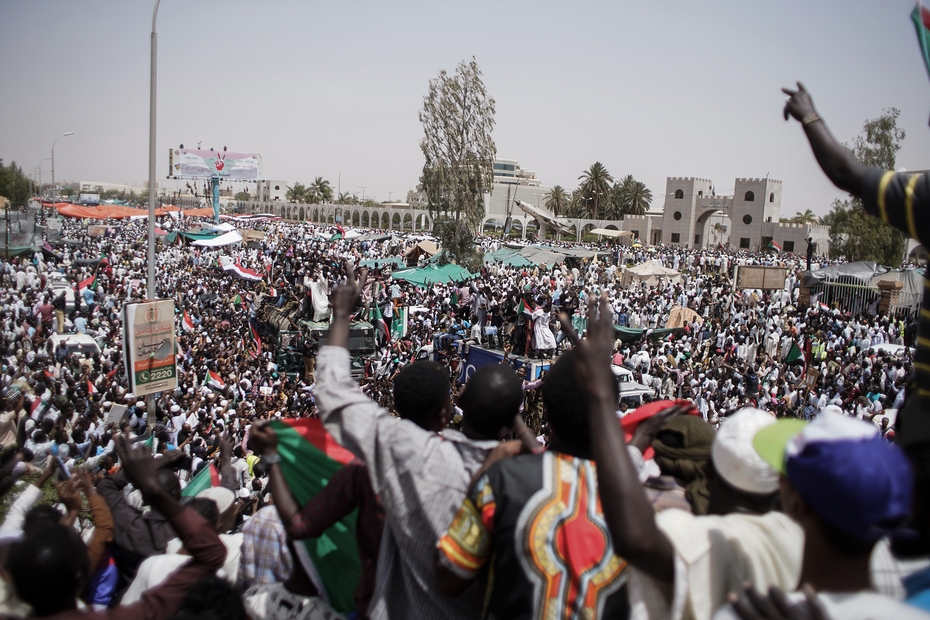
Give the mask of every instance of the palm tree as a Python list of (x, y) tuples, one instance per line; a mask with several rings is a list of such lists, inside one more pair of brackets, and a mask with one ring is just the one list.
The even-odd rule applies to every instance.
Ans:
[(611, 192), (611, 215), (619, 219), (628, 214), (635, 215), (645, 215), (651, 205), (652, 193), (642, 182), (636, 181), (632, 175), (628, 175), (616, 183)]
[(646, 214), (650, 208), (653, 197), (651, 191), (642, 182), (634, 180), (632, 175), (628, 175), (623, 181), (624, 191), (625, 214), (637, 215), (641, 216)]
[(568, 207), (571, 199), (566, 190), (561, 185), (556, 185), (544, 196), (545, 200), (545, 205), (553, 215), (560, 216)]
[(609, 194), (614, 180), (604, 165), (596, 161), (589, 169), (579, 176), (582, 199), (593, 219), (598, 219), (598, 214), (601, 210), (601, 206), (609, 202)]
[(336, 204), (349, 204), (351, 200), (351, 194), (348, 192), (341, 192), (338, 196), (336, 200)]
[(295, 183), (293, 187), (288, 187), (288, 190), (286, 194), (286, 199), (290, 202), (301, 203), (308, 202), (309, 195), (307, 187), (300, 183)]
[(791, 223), (802, 224), (815, 224), (820, 223), (820, 218), (813, 213), (810, 209), (806, 209), (803, 213), (799, 212), (792, 218), (789, 220)]
[(328, 180), (325, 180), (321, 177), (316, 177), (310, 187), (314, 190), (319, 198), (324, 202), (328, 202), (332, 201), (333, 195), (333, 190)]

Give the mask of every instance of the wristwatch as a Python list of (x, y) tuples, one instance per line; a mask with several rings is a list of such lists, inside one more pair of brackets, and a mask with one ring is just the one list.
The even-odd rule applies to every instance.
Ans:
[(280, 463), (281, 459), (279, 453), (272, 453), (270, 454), (262, 455), (261, 462), (269, 466), (271, 465)]

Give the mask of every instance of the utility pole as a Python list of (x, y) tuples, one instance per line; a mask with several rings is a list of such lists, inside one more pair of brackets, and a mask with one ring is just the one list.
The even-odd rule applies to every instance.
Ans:
[[(156, 109), (157, 75), (157, 42), (156, 21), (160, 0), (156, 0), (153, 12), (151, 36), (150, 77), (149, 159), (149, 172), (148, 176), (149, 190), (148, 244), (147, 261), (148, 274), (147, 283), (148, 298), (153, 301), (157, 298), (155, 280), (155, 211), (156, 189)], [(150, 432), (154, 432), (155, 418), (155, 394), (149, 394), (146, 399), (147, 407), (147, 421)]]
[[(55, 170), (54, 163), (54, 149), (58, 139), (73, 135), (74, 132), (66, 132), (56, 138), (53, 142), (51, 153), (51, 157), (52, 193), (52, 208), (55, 208), (56, 200), (56, 191), (54, 174)], [(44, 206), (41, 208), (42, 214), (42, 224), (44, 228), (46, 222)]]

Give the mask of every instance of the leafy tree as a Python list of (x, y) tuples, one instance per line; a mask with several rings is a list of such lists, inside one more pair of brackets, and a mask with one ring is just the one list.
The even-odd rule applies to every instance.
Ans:
[(820, 218), (813, 213), (810, 209), (807, 209), (803, 212), (797, 212), (796, 215), (788, 220), (789, 223), (800, 224), (816, 224), (820, 223)]
[(248, 191), (240, 191), (235, 194), (234, 199), (237, 201), (251, 201), (251, 196)]
[(653, 197), (651, 191), (641, 182), (634, 179), (632, 175), (628, 175), (616, 183), (611, 192), (612, 217), (618, 218), (628, 214), (633, 215), (645, 215), (651, 204)]
[(422, 181), (431, 215), (448, 214), (452, 216), (452, 224), (438, 224), (440, 218), (436, 217), (434, 231), (443, 241), (443, 259), (450, 257), (462, 265), (480, 263), (480, 255), (472, 241), (472, 236), (478, 229), (484, 214), (483, 194), (493, 187), (493, 161), (496, 155), (496, 146), (491, 134), (495, 125), (495, 101), (487, 94), (478, 63), (472, 58), (470, 62), (461, 61), (452, 76), (443, 69), (430, 83), (419, 116), (425, 133), (420, 145), (425, 158)]
[(9, 199), (13, 207), (25, 206), (29, 200), (31, 183), (29, 179), (15, 161), (11, 161), (9, 165), (4, 165), (2, 159), (0, 159), (0, 195)]
[(611, 186), (614, 180), (604, 165), (596, 161), (589, 169), (579, 176), (581, 196), (587, 211), (592, 219), (598, 219), (599, 214), (603, 215), (609, 204), (610, 200)]
[(568, 208), (571, 201), (571, 198), (566, 190), (560, 185), (555, 185), (545, 196), (545, 205), (553, 215), (558, 216), (562, 215)]
[(588, 213), (584, 198), (580, 189), (577, 189), (572, 192), (570, 201), (566, 210), (563, 216), (571, 218), (584, 218), (588, 216)]
[(310, 189), (299, 182), (292, 187), (288, 187), (288, 191), (286, 193), (286, 198), (289, 202), (302, 203), (310, 202)]
[(324, 202), (331, 202), (334, 194), (333, 190), (329, 181), (325, 180), (321, 177), (316, 177), (311, 186), (317, 197)]
[[(860, 199), (852, 197), (846, 200), (834, 200), (829, 215), (823, 220), (830, 225), (831, 255), (851, 261), (868, 260), (895, 267), (901, 264), (906, 242), (906, 236), (892, 227), (865, 213)], [(900, 113), (896, 108), (888, 108), (879, 118), (867, 120), (864, 124), (862, 133), (854, 139), (851, 147), (847, 145), (859, 161), (866, 165), (891, 170), (895, 169), (896, 155), (905, 136), (905, 131), (897, 126), (897, 119)]]

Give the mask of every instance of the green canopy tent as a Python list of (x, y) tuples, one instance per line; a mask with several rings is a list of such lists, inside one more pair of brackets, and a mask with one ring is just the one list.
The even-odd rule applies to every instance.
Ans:
[(406, 269), (392, 273), (391, 278), (397, 280), (403, 280), (420, 287), (425, 287), (437, 283), (462, 282), (474, 276), (466, 269), (451, 263), (442, 266), (432, 265), (421, 268)]
[(384, 267), (391, 265), (395, 267), (405, 268), (406, 264), (403, 258), (398, 256), (393, 256), (381, 259), (372, 259), (364, 260), (359, 263), (359, 267), (366, 267), (370, 268), (375, 266)]
[[(615, 330), (616, 338), (624, 342), (634, 342), (642, 339), (646, 331), (642, 329), (623, 327), (615, 324)], [(651, 339), (657, 339), (682, 332), (680, 328), (662, 328), (654, 329), (647, 337)]]
[(498, 262), (506, 266), (515, 267), (528, 267), (535, 266), (536, 263), (522, 255), (517, 250), (509, 248), (502, 248), (492, 253), (485, 254), (485, 261), (489, 261)]

